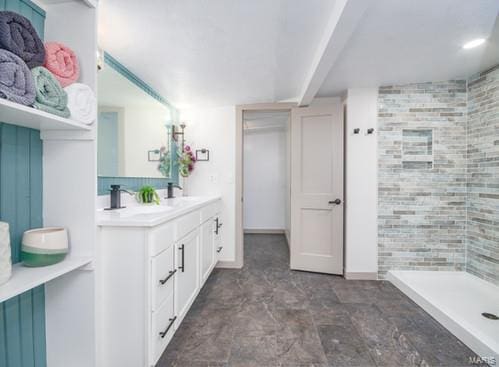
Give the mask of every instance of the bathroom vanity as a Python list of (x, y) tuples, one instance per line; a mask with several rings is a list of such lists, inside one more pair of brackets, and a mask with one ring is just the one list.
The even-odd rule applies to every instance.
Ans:
[(220, 218), (221, 200), (217, 197), (184, 197), (162, 201), (161, 205), (147, 206), (133, 206), (124, 209), (98, 212), (99, 239), (97, 262), (97, 288), (98, 366), (119, 367), (154, 366), (162, 354), (215, 266), (223, 248), (220, 237), (222, 223)]

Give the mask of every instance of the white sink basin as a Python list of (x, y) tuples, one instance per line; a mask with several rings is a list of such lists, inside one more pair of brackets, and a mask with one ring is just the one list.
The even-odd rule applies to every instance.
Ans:
[(107, 211), (110, 213), (114, 213), (119, 214), (120, 217), (124, 217), (140, 215), (157, 214), (164, 213), (173, 210), (174, 208), (170, 206), (164, 205), (142, 205), (138, 206), (132, 206), (125, 208), (111, 211)]

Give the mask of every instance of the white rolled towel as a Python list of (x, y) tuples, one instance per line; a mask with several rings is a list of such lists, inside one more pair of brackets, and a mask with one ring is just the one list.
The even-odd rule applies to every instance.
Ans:
[(12, 271), (11, 253), (9, 227), (8, 223), (0, 222), (0, 285), (6, 282), (10, 279)]
[(68, 107), (70, 111), (72, 119), (88, 125), (92, 124), (96, 120), (97, 112), (97, 101), (94, 93), (89, 86), (81, 83), (74, 83), (63, 89), (67, 92), (68, 98)]

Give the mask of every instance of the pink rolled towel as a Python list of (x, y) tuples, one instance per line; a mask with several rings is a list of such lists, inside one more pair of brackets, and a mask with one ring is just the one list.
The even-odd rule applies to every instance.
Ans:
[(44, 65), (56, 78), (60, 83), (63, 88), (75, 82), (79, 79), (80, 70), (78, 60), (74, 52), (69, 47), (57, 42), (47, 42), (45, 45), (45, 61)]

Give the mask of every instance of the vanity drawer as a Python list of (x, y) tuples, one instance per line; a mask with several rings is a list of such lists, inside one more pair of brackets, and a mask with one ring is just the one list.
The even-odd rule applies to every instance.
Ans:
[(187, 214), (181, 217), (177, 221), (177, 228), (176, 239), (180, 239), (200, 225), (200, 210), (195, 211)]
[(175, 240), (175, 227), (173, 221), (162, 225), (158, 227), (151, 230), (149, 234), (150, 254), (151, 256), (155, 256), (166, 249), (172, 246)]
[(152, 320), (151, 321), (151, 329), (152, 333), (151, 337), (153, 365), (155, 365), (166, 348), (174, 333), (175, 329), (175, 324), (176, 318), (174, 314), (174, 304), (173, 295), (171, 295), (161, 307), (159, 310), (151, 313)]
[(173, 294), (174, 284), (174, 279), (176, 271), (174, 260), (174, 247), (172, 246), (167, 249), (152, 259), (152, 310), (158, 310), (164, 301)]
[(201, 223), (205, 222), (216, 215), (219, 211), (219, 204), (220, 203), (216, 202), (214, 203), (207, 205), (209, 206), (204, 207), (200, 210), (201, 214)]

